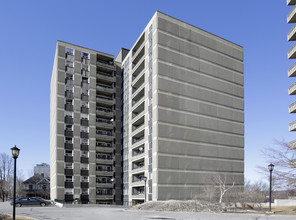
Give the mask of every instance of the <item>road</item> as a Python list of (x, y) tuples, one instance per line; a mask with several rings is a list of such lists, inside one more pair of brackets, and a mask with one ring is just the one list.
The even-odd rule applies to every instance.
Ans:
[[(16, 215), (24, 216), (29, 217), (40, 220), (86, 220), (134, 220), (212, 220), (216, 219), (223, 220), (235, 220), (233, 219), (246, 220), (291, 220), (296, 218), (295, 216), (281, 215), (271, 215), (267, 216), (262, 214), (252, 214), (222, 213), (196, 213), (188, 212), (184, 213), (176, 212), (161, 212), (141, 211), (123, 207), (106, 207), (102, 206), (96, 207), (75, 207), (59, 208), (55, 206), (43, 207), (38, 207), (36, 206), (32, 207), (22, 207), (16, 208)], [(7, 203), (0, 202), (0, 213), (8, 214), (12, 214), (12, 206)]]

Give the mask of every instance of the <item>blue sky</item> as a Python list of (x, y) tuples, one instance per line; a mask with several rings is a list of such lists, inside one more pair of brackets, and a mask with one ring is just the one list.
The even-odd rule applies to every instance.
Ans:
[(56, 44), (57, 39), (107, 53), (116, 55), (121, 47), (130, 48), (153, 15), (158, 10), (238, 44), (244, 46), (245, 102), (245, 177), (254, 181), (260, 178), (256, 170), (256, 165), (265, 165), (263, 156), (260, 151), (262, 148), (274, 145), (274, 139), (290, 141), (294, 139), (294, 134), (288, 132), (288, 123), (294, 121), (296, 117), (288, 114), (288, 106), (296, 99), (287, 95), (288, 88), (295, 80), (287, 78), (287, 70), (294, 62), (287, 59), (287, 51), (293, 44), (287, 41), (287, 34), (292, 25), (286, 23), (286, 16), (293, 7), (286, 5), (286, 1), (254, 0), (245, 1), (229, 0), (225, 1), (217, 0), (206, 1), (198, 0), (158, 0), (142, 1), (138, 0), (90, 1), (54, 1), (20, 1), (2, 1), (0, 7), (0, 51), (1, 77), (0, 96), (2, 104), (0, 110), (0, 153), (10, 154), (10, 148), (16, 144), (21, 150), (18, 162), (18, 168), (23, 170), (23, 174), (26, 178), (35, 164), (43, 162), (49, 163), (49, 122), (50, 80)]

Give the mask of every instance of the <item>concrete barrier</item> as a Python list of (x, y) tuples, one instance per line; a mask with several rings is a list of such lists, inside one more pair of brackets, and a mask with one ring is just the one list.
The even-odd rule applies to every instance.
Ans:
[(296, 206), (296, 199), (275, 199), (274, 202), (275, 206)]

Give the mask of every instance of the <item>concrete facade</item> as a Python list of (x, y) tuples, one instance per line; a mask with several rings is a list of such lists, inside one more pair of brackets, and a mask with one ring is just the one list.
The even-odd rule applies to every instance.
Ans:
[[(116, 202), (121, 200), (122, 204), (128, 205), (151, 201), (174, 199), (183, 200), (196, 198), (204, 192), (204, 187), (212, 184), (212, 178), (218, 175), (227, 176), (230, 185), (235, 180), (235, 189), (240, 190), (244, 184), (244, 92), (243, 69), (243, 51), (242, 47), (212, 34), (157, 11), (130, 50), (122, 49), (115, 59), (116, 85), (116, 124), (114, 129), (118, 132), (116, 138), (115, 165), (118, 170), (115, 174)], [(51, 92), (51, 121), (64, 120), (63, 115), (58, 117), (58, 104), (56, 95), (58, 88), (65, 89), (64, 75), (58, 77), (56, 72), (59, 67), (58, 60), (62, 58), (56, 54), (52, 79)], [(56, 181), (57, 166), (61, 167), (60, 183), (64, 182), (63, 172), (64, 166), (63, 156), (58, 159), (57, 147), (51, 143), (51, 161), (52, 177)], [(89, 157), (97, 151), (91, 147), (98, 140), (90, 130), (98, 128), (93, 122), (91, 103), (95, 104), (90, 95), (89, 140)], [(51, 122), (51, 142), (55, 143), (60, 137), (62, 155), (64, 141), (63, 137), (64, 127), (59, 128), (57, 123)], [(56, 185), (52, 184), (52, 196), (57, 199), (56, 192), (60, 192), (62, 198), (64, 194), (63, 187), (56, 189)], [(89, 159), (89, 172), (92, 173), (91, 168), (96, 161)], [(95, 74), (91, 72), (90, 84), (97, 79)], [(98, 93), (98, 87), (91, 87), (89, 92)], [(63, 85), (56, 84), (57, 78), (61, 78)], [(64, 64), (65, 60), (61, 61), (60, 68), (65, 68)], [(81, 51), (81, 47), (74, 47), (75, 51)], [(77, 98), (80, 98), (79, 88), (77, 88)], [(90, 174), (89, 185), (93, 181)], [(95, 51), (87, 50), (91, 55)], [(91, 186), (88, 194), (91, 198)], [(66, 98), (60, 97), (64, 103)], [(74, 100), (76, 90), (74, 85)], [(64, 51), (61, 56), (65, 56)]]
[(53, 69), (51, 84), (51, 133), (50, 137), (51, 157), (51, 199), (67, 202), (73, 202), (74, 199), (78, 199), (82, 203), (117, 204), (121, 204), (121, 168), (120, 129), (121, 115), (120, 96), (115, 96), (120, 93), (121, 80), (120, 72), (114, 63), (114, 56), (63, 42), (58, 41)]
[(176, 199), (184, 200), (199, 197), (206, 185), (212, 184), (211, 179), (217, 175), (228, 176), (229, 183), (234, 179), (237, 189), (243, 188), (244, 179), (244, 92), (243, 69), (243, 51), (242, 47), (202, 30), (157, 11), (123, 61), (123, 70), (129, 77), (128, 90), (126, 94), (129, 105), (129, 111), (123, 110), (124, 117), (128, 121), (124, 130), (127, 134), (123, 149), (124, 158), (129, 158), (123, 168), (128, 170), (128, 178), (124, 179), (124, 204), (134, 204), (149, 201)]

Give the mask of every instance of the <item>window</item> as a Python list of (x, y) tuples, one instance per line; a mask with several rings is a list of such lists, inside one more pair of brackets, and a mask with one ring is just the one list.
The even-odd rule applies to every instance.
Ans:
[(89, 53), (83, 52), (82, 53), (82, 58), (87, 59), (89, 59)]
[(74, 55), (74, 49), (70, 48), (66, 48), (66, 53), (72, 55)]
[(70, 67), (74, 67), (74, 63), (70, 61), (66, 60), (66, 66)]

